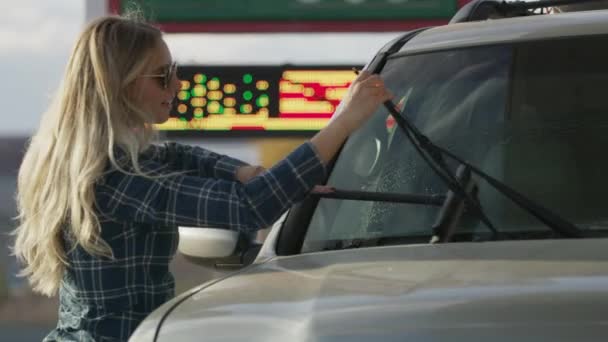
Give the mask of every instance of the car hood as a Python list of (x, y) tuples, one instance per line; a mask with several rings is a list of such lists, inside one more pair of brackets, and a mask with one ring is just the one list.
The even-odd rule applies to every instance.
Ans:
[(385, 341), (467, 341), (478, 340), (507, 341), (541, 341), (604, 340), (608, 334), (608, 239), (583, 240), (522, 241), (381, 247), (317, 253), (276, 258), (254, 266), (196, 292), (178, 305), (165, 320), (158, 336), (160, 341), (362, 341), (379, 339)]

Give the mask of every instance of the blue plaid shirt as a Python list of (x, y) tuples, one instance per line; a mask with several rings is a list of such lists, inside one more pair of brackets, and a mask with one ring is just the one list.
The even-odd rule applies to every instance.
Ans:
[(126, 341), (141, 321), (150, 313), (174, 295), (174, 279), (169, 270), (169, 264), (176, 251), (178, 240), (178, 226), (209, 226), (247, 232), (270, 226), (283, 213), (295, 203), (303, 199), (314, 185), (324, 180), (325, 169), (312, 145), (305, 143), (272, 168), (245, 184), (235, 181), (236, 169), (246, 163), (200, 148), (172, 143), (153, 147), (141, 155), (140, 162), (143, 171), (152, 175), (165, 175), (176, 172), (180, 174), (154, 178), (128, 174), (110, 167), (96, 186), (96, 204), (101, 227), (101, 237), (109, 244), (114, 254), (114, 259), (93, 256), (74, 243), (65, 231), (63, 238), (69, 261), (60, 289), (59, 321), (56, 329), (47, 336), (45, 341)]

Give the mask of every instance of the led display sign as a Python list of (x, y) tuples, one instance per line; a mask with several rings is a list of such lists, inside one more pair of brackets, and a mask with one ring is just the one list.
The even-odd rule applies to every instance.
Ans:
[(207, 131), (222, 132), (245, 131), (274, 132), (313, 132), (322, 128), (327, 122), (352, 82), (356, 76), (350, 65), (343, 66), (181, 66), (178, 72), (182, 85), (177, 97), (170, 119), (165, 123), (156, 126), (161, 130), (172, 131)]

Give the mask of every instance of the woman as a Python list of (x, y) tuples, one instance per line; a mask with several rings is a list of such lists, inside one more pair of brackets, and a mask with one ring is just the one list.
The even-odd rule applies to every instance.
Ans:
[(167, 267), (176, 250), (178, 225), (223, 227), (233, 230), (251, 232), (268, 226), (293, 204), (303, 199), (315, 185), (325, 180), (325, 167), (349, 134), (355, 130), (390, 96), (379, 77), (362, 72), (354, 82), (337, 113), (325, 128), (267, 171), (200, 148), (174, 144), (152, 145), (153, 124), (166, 121), (180, 85), (172, 58), (159, 30), (149, 24), (121, 17), (103, 17), (89, 24), (80, 36), (72, 52), (58, 97), (43, 117), (37, 133), (33, 136), (19, 172), (17, 196), (20, 224), (16, 231), (15, 254), (24, 264), (22, 275), (27, 276), (35, 291), (48, 296), (60, 293), (59, 321), (56, 329), (47, 336), (46, 341), (102, 341), (127, 340), (136, 327), (148, 314), (174, 295), (174, 280)]

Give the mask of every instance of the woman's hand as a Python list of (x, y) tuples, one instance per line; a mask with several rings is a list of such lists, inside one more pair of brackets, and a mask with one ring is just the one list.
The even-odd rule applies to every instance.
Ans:
[(378, 75), (373, 75), (363, 70), (350, 86), (348, 91), (328, 124), (310, 140), (318, 152), (320, 160), (326, 164), (333, 158), (347, 137), (365, 123), (368, 118), (373, 114), (382, 103), (392, 98), (393, 95), (385, 88), (384, 83)]
[(236, 174), (236, 178), (239, 182), (244, 183), (246, 183), (253, 178), (267, 170), (263, 167), (261, 166), (249, 165), (245, 165), (247, 166), (242, 166), (237, 169)]
[(336, 121), (347, 130), (347, 134), (350, 134), (362, 125), (377, 109), (382, 103), (394, 97), (385, 87), (383, 80), (376, 74), (371, 74), (366, 71), (361, 71), (349, 88), (340, 105), (331, 120)]

